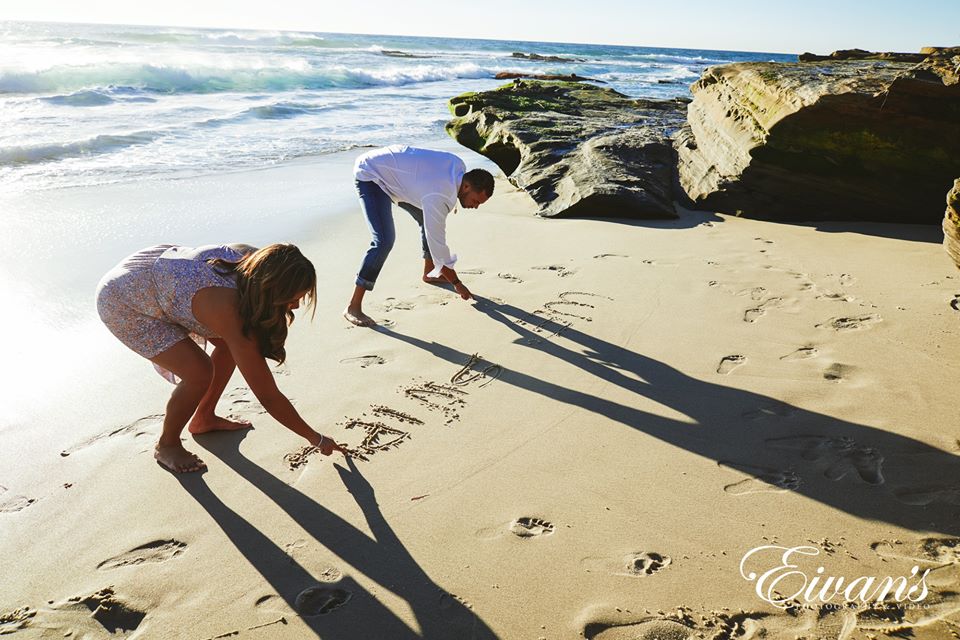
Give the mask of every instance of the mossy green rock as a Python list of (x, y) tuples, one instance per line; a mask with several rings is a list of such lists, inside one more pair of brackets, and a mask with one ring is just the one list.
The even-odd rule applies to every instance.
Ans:
[(683, 188), (698, 208), (770, 219), (811, 220), (845, 219), (936, 224), (942, 217), (943, 194), (960, 171), (960, 84), (956, 81), (960, 58), (956, 49), (935, 49), (919, 64), (895, 59), (835, 59), (801, 63), (740, 63), (709, 68), (692, 88), (694, 98), (688, 109), (688, 124), (678, 138), (679, 177)]
[(673, 185), (675, 181), (675, 154), (671, 138), (685, 121), (685, 101), (633, 100), (611, 89), (575, 82), (551, 82), (522, 80), (482, 93), (466, 93), (450, 100), (449, 106), (454, 118), (445, 129), (458, 142), (492, 159), (517, 186), (528, 192), (539, 206), (538, 215), (661, 218), (676, 216), (673, 204)]

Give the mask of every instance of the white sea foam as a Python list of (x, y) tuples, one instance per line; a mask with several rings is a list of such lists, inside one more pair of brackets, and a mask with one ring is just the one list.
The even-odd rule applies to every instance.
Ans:
[(164, 134), (154, 131), (142, 131), (126, 134), (102, 134), (91, 138), (58, 144), (25, 145), (0, 148), (0, 165), (20, 165), (54, 161), (67, 158), (113, 152), (130, 146), (148, 144)]
[(67, 104), (72, 100), (63, 94), (82, 94), (74, 104), (80, 104), (86, 95), (89, 99), (101, 89), (127, 87), (149, 92), (172, 93), (207, 93), (229, 91), (286, 91), (298, 89), (359, 88), (374, 86), (396, 86), (433, 81), (493, 77), (497, 71), (469, 62), (453, 65), (441, 64), (393, 65), (367, 68), (341, 64), (317, 66), (301, 59), (282, 60), (277, 63), (264, 59), (250, 59), (241, 64), (236, 61), (220, 64), (213, 60), (184, 64), (118, 64), (105, 61), (95, 65), (60, 65), (36, 71), (13, 71), (0, 68), (0, 93), (58, 94)]

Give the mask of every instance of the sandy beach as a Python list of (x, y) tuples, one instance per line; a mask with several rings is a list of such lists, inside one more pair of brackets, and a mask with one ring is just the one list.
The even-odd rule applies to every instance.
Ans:
[[(529, 198), (499, 178), (495, 195), (482, 209), (451, 214), (447, 232), (459, 272), (478, 299), (467, 303), (446, 288), (421, 283), (417, 228), (397, 209), (398, 241), (367, 308), (381, 324), (375, 331), (350, 326), (340, 317), (368, 236), (348, 178), (356, 150), (324, 162), (182, 180), (149, 193), (151, 206), (234, 209), (248, 237), (213, 238), (198, 232), (197, 241), (296, 241), (318, 268), (320, 297), (314, 320), (300, 310), (277, 381), (307, 420), (367, 459), (300, 455), (304, 442), (265, 414), (237, 374), (224, 395), (221, 412), (253, 421), (252, 430), (188, 437), (185, 445), (209, 464), (206, 473), (174, 476), (156, 465), (151, 454), (170, 386), (99, 327), (90, 329), (91, 345), (112, 345), (85, 356), (88, 375), (48, 388), (46, 420), (31, 419), (3, 429), (0, 456), (0, 633), (19, 638), (504, 638), (517, 639), (792, 638), (955, 637), (960, 627), (960, 480), (960, 441), (955, 394), (959, 275), (942, 248), (937, 227), (856, 223), (785, 225), (693, 211), (666, 222), (539, 219)], [(831, 607), (794, 598), (783, 608), (762, 598), (740, 569), (745, 553), (765, 545), (816, 550), (800, 562), (807, 576), (907, 577), (926, 571), (924, 599), (882, 611), (868, 605)], [(94, 196), (113, 207), (136, 197), (132, 191), (98, 189), (46, 201), (68, 216)], [(271, 236), (277, 201), (305, 221), (295, 238)], [(107, 269), (136, 238), (86, 250)], [(751, 556), (756, 574), (777, 565), (778, 554)], [(77, 278), (91, 297), (98, 273)], [(460, 151), (469, 166), (487, 166), (481, 157)], [(779, 594), (797, 593), (797, 582), (783, 581)]]

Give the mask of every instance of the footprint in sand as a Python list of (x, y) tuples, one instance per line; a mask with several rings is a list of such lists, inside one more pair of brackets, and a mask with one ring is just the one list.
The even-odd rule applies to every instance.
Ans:
[(295, 609), (301, 616), (315, 616), (328, 614), (345, 605), (353, 595), (347, 590), (318, 585), (307, 588), (298, 594), (295, 601)]
[(575, 274), (576, 270), (568, 268), (562, 265), (546, 265), (544, 266), (540, 266), (532, 267), (532, 269), (537, 270), (547, 270), (555, 272), (559, 277), (566, 277)]
[(956, 311), (960, 311), (960, 294), (956, 294), (953, 298), (949, 303), (951, 308)]
[(520, 517), (510, 524), (509, 529), (513, 534), (523, 539), (544, 536), (554, 534), (555, 528), (553, 524), (542, 519), (531, 517)]
[(514, 283), (518, 284), (525, 282), (521, 278), (509, 273), (498, 273), (498, 278)]
[(856, 298), (853, 296), (841, 293), (829, 291), (823, 291), (815, 296), (816, 299), (824, 299), (836, 301), (855, 302)]
[(137, 630), (147, 614), (117, 597), (113, 587), (107, 587), (89, 596), (81, 596), (70, 598), (57, 604), (50, 602), (51, 606), (38, 612), (28, 607), (21, 608), (8, 613), (0, 614), (0, 635), (5, 635), (36, 626), (48, 631), (55, 631), (59, 637), (101, 638), (106, 637), (128, 637)]
[(30, 621), (36, 616), (37, 612), (27, 607), (22, 607), (10, 612), (0, 614), (0, 635), (12, 634), (30, 626)]
[(83, 598), (79, 597), (71, 598), (66, 605), (56, 607), (60, 611), (74, 611), (87, 614), (89, 618), (96, 620), (101, 626), (112, 634), (122, 633), (126, 634), (136, 630), (146, 616), (146, 612), (138, 609), (124, 602), (117, 597), (113, 587), (107, 587), (89, 596)]
[(833, 363), (824, 371), (823, 376), (824, 379), (832, 382), (841, 382), (852, 374), (855, 369), (855, 367), (838, 363)]
[(360, 327), (351, 323), (346, 323), (348, 324), (344, 327), (349, 330), (361, 328), (371, 328), (375, 329), (380, 328), (394, 328), (396, 325), (396, 321), (389, 319), (380, 319), (378, 320), (374, 319), (376, 324), (372, 327)]
[[(648, 617), (636, 622), (621, 624), (602, 622), (594, 622), (586, 624), (581, 635), (588, 640), (690, 640), (698, 637), (696, 627), (683, 621), (668, 618)], [(722, 638), (733, 637), (716, 635), (711, 637)]]
[(35, 503), (36, 499), (27, 497), (22, 495), (18, 495), (13, 497), (0, 501), (0, 513), (13, 513), (21, 511)]
[(765, 244), (773, 244), (773, 241), (760, 237), (755, 237), (754, 240), (759, 241)]
[(252, 391), (247, 387), (236, 387), (226, 394), (226, 399), (230, 404), (230, 410), (227, 416), (230, 419), (242, 419), (244, 415), (255, 414), (263, 415), (267, 413), (266, 409), (259, 403)]
[(790, 353), (780, 357), (780, 360), (789, 361), (808, 359), (817, 356), (819, 352), (815, 347), (809, 346), (801, 347)]
[(847, 274), (841, 274), (838, 278), (839, 283), (843, 286), (849, 286), (855, 283), (856, 279), (854, 276)]
[(924, 506), (935, 503), (956, 505), (960, 507), (960, 485), (935, 485), (920, 487), (904, 487), (894, 490), (894, 496), (900, 501), (906, 504)]
[(823, 475), (829, 479), (837, 481), (854, 471), (865, 482), (876, 485), (884, 483), (881, 468), (885, 458), (874, 448), (860, 446), (850, 437), (831, 437), (815, 435), (805, 435), (765, 440), (769, 448), (799, 452), (802, 458), (809, 461), (824, 461), (827, 465)]
[(97, 569), (106, 570), (149, 563), (162, 563), (180, 555), (185, 551), (187, 545), (180, 541), (173, 539), (167, 540), (156, 540), (134, 548), (126, 552), (110, 558), (97, 565)]
[(623, 617), (621, 612), (584, 625), (581, 635), (589, 640), (690, 640), (707, 637), (716, 640), (757, 640), (761, 638), (810, 638), (827, 639), (875, 638), (879, 635), (926, 640), (955, 637), (957, 624), (951, 620), (960, 609), (960, 601), (952, 590), (940, 592), (932, 588), (921, 606), (893, 601), (891, 597), (883, 602), (856, 603), (852, 602), (838, 606), (835, 600), (820, 606), (802, 605), (794, 599), (783, 602), (786, 612), (772, 613), (768, 611), (741, 611), (737, 613), (712, 612), (694, 619), (688, 607), (677, 607), (677, 616), (647, 617), (635, 622), (624, 623), (617, 620)]
[(382, 305), (385, 312), (388, 312), (396, 310), (412, 310), (417, 306), (413, 303), (408, 301), (402, 301), (395, 298), (386, 298)]
[(162, 425), (164, 414), (156, 414), (141, 418), (128, 425), (123, 426), (112, 430), (101, 433), (60, 452), (60, 457), (66, 457), (105, 439), (117, 436), (131, 434), (136, 438), (149, 435), (159, 435)]
[(485, 273), (483, 269), (459, 269), (457, 273), (464, 275), (481, 275)]
[(339, 360), (339, 364), (357, 365), (361, 368), (366, 368), (375, 365), (381, 365), (386, 363), (386, 361), (383, 357), (376, 355), (367, 355), (363, 356), (359, 356), (346, 358)]
[(743, 317), (743, 321), (748, 323), (752, 323), (764, 315), (765, 315), (765, 311), (761, 306), (756, 308), (752, 308), (745, 311)]
[(753, 301), (760, 301), (764, 296), (767, 290), (764, 286), (758, 286), (749, 289), (745, 289), (738, 292), (734, 295), (740, 296), (749, 295)]
[(650, 576), (660, 572), (671, 564), (672, 560), (669, 556), (655, 552), (645, 552), (641, 551), (628, 554), (617, 558), (603, 557), (586, 557), (580, 563), (588, 573), (592, 572), (607, 573), (611, 575), (637, 578)]
[(624, 559), (624, 564), (625, 572), (621, 574), (633, 577), (644, 577), (652, 575), (661, 571), (671, 564), (671, 557), (654, 552), (639, 552), (627, 555)]
[(608, 253), (604, 253), (593, 256), (594, 259), (622, 258), (629, 258), (630, 256), (622, 254)]
[(881, 317), (876, 314), (870, 314), (868, 315), (832, 318), (823, 323), (817, 324), (815, 328), (830, 329), (838, 332), (862, 329), (867, 328), (882, 321)]
[(782, 493), (787, 491), (796, 490), (800, 487), (801, 483), (800, 477), (792, 470), (783, 470), (760, 467), (727, 461), (718, 461), (718, 465), (749, 474), (753, 476), (724, 486), (722, 490), (733, 495), (745, 495), (759, 493)]
[(717, 368), (717, 373), (725, 375), (728, 374), (741, 365), (746, 362), (746, 357), (742, 355), (728, 355), (721, 359)]
[(749, 309), (744, 312), (743, 320), (749, 323), (753, 323), (765, 314), (768, 308), (775, 308), (781, 306), (782, 302), (782, 298), (778, 297), (771, 297), (766, 300), (756, 307)]
[(960, 538), (948, 537), (946, 538), (924, 538), (908, 543), (898, 540), (889, 541), (885, 540), (875, 542), (870, 545), (871, 549), (882, 557), (911, 560), (910, 561), (940, 565), (960, 565)]

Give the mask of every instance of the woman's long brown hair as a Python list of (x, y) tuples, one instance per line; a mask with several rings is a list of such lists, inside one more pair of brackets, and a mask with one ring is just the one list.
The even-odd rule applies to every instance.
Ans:
[(294, 320), (293, 312), (286, 305), (305, 292), (311, 312), (315, 312), (316, 296), (316, 274), (314, 266), (294, 244), (276, 243), (245, 255), (241, 260), (234, 262), (219, 258), (208, 261), (220, 272), (226, 274), (235, 274), (239, 299), (239, 311), (244, 335), (255, 337), (264, 357), (283, 363), (286, 357), (285, 344), (289, 326)]

